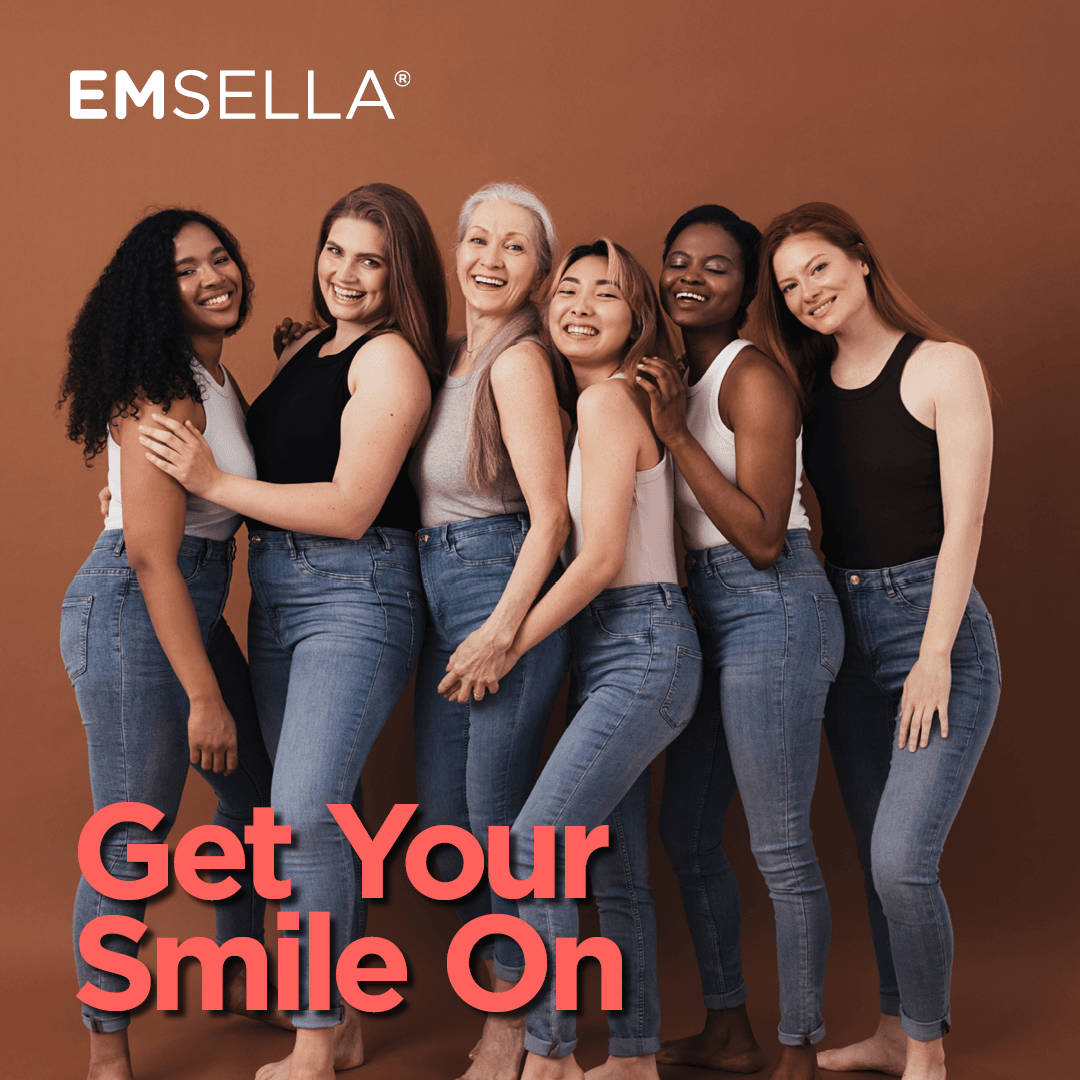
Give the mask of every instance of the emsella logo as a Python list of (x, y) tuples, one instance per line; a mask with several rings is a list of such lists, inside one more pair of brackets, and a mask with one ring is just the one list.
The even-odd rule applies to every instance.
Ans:
[[(273, 71), (265, 70), (262, 99), (263, 112), (244, 111), (253, 107), (257, 86), (255, 70), (220, 70), (217, 74), (217, 117), (221, 119), (255, 120), (260, 118), (278, 120), (301, 119), (300, 111), (275, 111)], [(116, 70), (113, 80), (114, 116), (119, 119), (127, 118), (129, 101), (136, 109), (150, 104), (155, 120), (165, 117), (166, 88), (163, 70), (154, 70), (140, 87), (125, 69)], [(85, 107), (84, 102), (105, 100), (106, 90), (93, 84), (109, 83), (109, 72), (89, 69), (70, 71), (70, 115), (72, 119), (105, 119), (110, 114), (105, 107)], [(172, 86), (186, 108), (173, 107), (171, 113), (185, 120), (198, 120), (210, 115), (210, 98), (199, 90), (211, 90), (212, 76), (196, 69), (186, 69), (175, 76)], [(380, 108), (388, 120), (395, 118), (378, 78), (373, 70), (367, 69), (343, 118), (351, 120), (361, 107)], [(315, 71), (307, 70), (306, 119), (342, 119), (341, 112), (316, 108)], [(293, 78), (283, 87), (279, 108), (299, 105), (299, 80)], [(412, 77), (403, 70), (393, 75), (393, 86), (407, 87)]]

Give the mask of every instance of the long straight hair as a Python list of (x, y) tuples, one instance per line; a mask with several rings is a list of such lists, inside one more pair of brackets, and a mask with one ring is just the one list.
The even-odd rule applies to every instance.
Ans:
[(569, 267), (583, 258), (595, 256), (608, 260), (608, 278), (617, 285), (631, 311), (632, 319), (631, 331), (620, 364), (620, 372), (632, 380), (639, 362), (650, 355), (673, 361), (676, 353), (656, 291), (648, 274), (638, 260), (626, 249), (607, 238), (601, 237), (590, 244), (576, 246), (565, 256), (552, 278), (547, 291), (545, 313)]
[(762, 242), (757, 312), (762, 350), (776, 358), (799, 392), (800, 402), (805, 412), (815, 378), (823, 370), (827, 370), (837, 355), (838, 347), (834, 337), (811, 330), (791, 313), (778, 287), (772, 260), (780, 246), (789, 237), (810, 233), (817, 235), (869, 267), (866, 284), (870, 301), (883, 320), (895, 329), (927, 339), (964, 344), (960, 339), (930, 319), (896, 282), (886, 268), (864, 232), (850, 214), (830, 203), (810, 201), (775, 217), (766, 229)]
[(448, 296), (441, 257), (428, 219), (415, 199), (402, 189), (386, 183), (372, 183), (355, 189), (337, 201), (325, 215), (320, 228), (313, 273), (313, 306), (318, 317), (328, 326), (337, 325), (322, 294), (318, 271), (319, 259), (333, 223), (341, 218), (356, 218), (370, 221), (382, 229), (386, 241), (388, 272), (388, 312), (373, 329), (372, 334), (399, 331), (419, 357), (432, 380), (441, 377), (448, 317)]
[[(564, 367), (545, 343), (539, 310), (531, 298), (508, 317), (477, 353), (474, 368), (476, 381), (465, 456), (466, 479), (470, 486), (489, 495), (495, 495), (513, 480), (513, 469), (502, 436), (501, 423), (491, 384), (491, 370), (495, 360), (508, 349), (524, 340), (534, 340), (548, 352), (559, 405), (569, 412), (572, 408), (572, 395)], [(557, 237), (550, 213), (536, 194), (522, 185), (500, 182), (487, 185), (468, 198), (460, 211), (455, 250), (463, 243), (474, 211), (483, 201), (507, 201), (526, 210), (533, 222), (532, 238), (537, 257), (536, 288), (540, 287), (550, 272), (557, 244)], [(454, 357), (448, 351), (443, 370), (448, 371)]]

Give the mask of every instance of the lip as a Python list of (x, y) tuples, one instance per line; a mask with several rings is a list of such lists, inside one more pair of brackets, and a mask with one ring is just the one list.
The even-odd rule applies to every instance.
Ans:
[(671, 292), (672, 299), (676, 303), (694, 305), (708, 302), (709, 298), (702, 293), (692, 290), (684, 288), (680, 288)]
[(560, 326), (560, 331), (575, 340), (590, 340), (599, 336), (600, 332), (598, 328), (586, 324), (578, 323), (567, 323)]
[(807, 311), (808, 317), (815, 319), (821, 318), (829, 312), (837, 297), (833, 296)]
[(233, 289), (214, 293), (197, 301), (197, 305), (204, 310), (212, 311), (224, 309), (229, 306), (234, 295)]
[(331, 282), (330, 285), (330, 291), (335, 300), (343, 304), (349, 304), (354, 303), (362, 299), (367, 295), (365, 290), (348, 289)]
[(471, 279), (476, 286), (483, 289), (500, 289), (507, 284), (506, 280), (497, 278), (489, 275), (482, 275), (472, 274)]

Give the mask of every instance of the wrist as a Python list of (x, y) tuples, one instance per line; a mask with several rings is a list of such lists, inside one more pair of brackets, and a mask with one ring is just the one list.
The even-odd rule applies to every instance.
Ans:
[(684, 423), (662, 434), (658, 432), (658, 436), (674, 455), (689, 447), (694, 438)]

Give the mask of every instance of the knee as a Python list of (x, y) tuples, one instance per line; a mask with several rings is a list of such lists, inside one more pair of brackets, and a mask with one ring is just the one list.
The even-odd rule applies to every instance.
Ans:
[(927, 852), (904, 838), (881, 836), (875, 833), (871, 849), (871, 868), (873, 883), (887, 915), (898, 904), (937, 884), (937, 861), (929, 856)]

